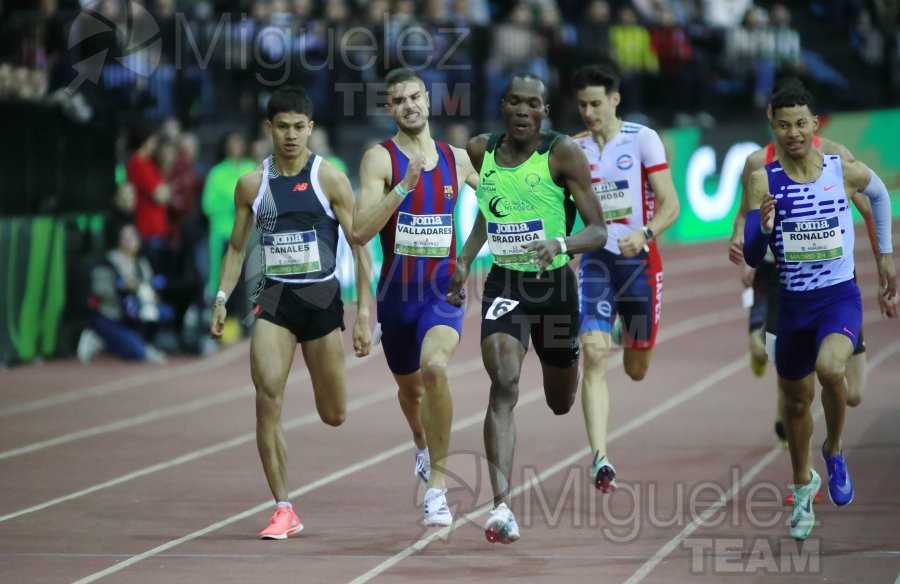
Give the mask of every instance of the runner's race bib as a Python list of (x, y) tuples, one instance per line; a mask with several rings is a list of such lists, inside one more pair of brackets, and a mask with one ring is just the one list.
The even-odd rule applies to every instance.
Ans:
[(843, 241), (838, 216), (809, 220), (784, 220), (781, 224), (785, 261), (794, 262), (805, 262), (827, 260), (839, 258), (843, 255)]
[(266, 268), (265, 272), (267, 276), (281, 276), (311, 273), (321, 270), (321, 265), (317, 238), (315, 230), (310, 231), (283, 233), (263, 235), (263, 245), (266, 263)]
[(526, 263), (530, 261), (531, 257), (522, 246), (533, 241), (546, 239), (542, 219), (534, 219), (529, 221), (509, 223), (503, 223), (487, 222), (487, 231), (489, 248), (497, 265), (504, 265)]
[(400, 211), (396, 225), (394, 253), (402, 255), (424, 257), (448, 257), (452, 243), (453, 229), (453, 217), (449, 214), (416, 215)]
[(603, 212), (605, 221), (609, 221), (630, 216), (633, 210), (632, 203), (632, 199), (627, 180), (621, 180), (619, 181), (597, 181), (592, 184), (594, 192), (600, 202)]

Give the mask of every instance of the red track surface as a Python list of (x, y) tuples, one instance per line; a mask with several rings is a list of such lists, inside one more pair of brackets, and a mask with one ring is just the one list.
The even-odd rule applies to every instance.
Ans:
[[(395, 398), (395, 390), (380, 351), (363, 361), (348, 356), (350, 405), (347, 422), (337, 430), (318, 423), (300, 356), (287, 391), (285, 417), (293, 501), (307, 529), (284, 542), (258, 541), (255, 534), (267, 523), (272, 506), (254, 446), (254, 404), (245, 343), (203, 361), (176, 359), (164, 369), (100, 359), (88, 367), (60, 361), (0, 373), (0, 582), (193, 582), (511, 582), (520, 580), (570, 582), (895, 582), (900, 571), (900, 490), (897, 380), (900, 376), (900, 323), (880, 319), (874, 301), (874, 265), (868, 254), (857, 257), (866, 311), (870, 386), (861, 407), (849, 410), (843, 442), (857, 491), (853, 504), (838, 510), (826, 498), (817, 508), (818, 525), (802, 547), (787, 536), (788, 509), (777, 503), (790, 478), (789, 459), (773, 438), (775, 383), (772, 368), (761, 382), (747, 368), (746, 313), (740, 308), (737, 269), (726, 263), (724, 244), (665, 248), (666, 282), (660, 339), (648, 377), (639, 384), (626, 379), (617, 353), (609, 377), (612, 407), (610, 455), (619, 473), (619, 492), (601, 497), (587, 482), (588, 451), (579, 400), (567, 416), (556, 417), (544, 406), (536, 357), (527, 356), (518, 408), (514, 508), (523, 538), (511, 546), (488, 545), (481, 530), (490, 493), (483, 455), (482, 426), (488, 383), (480, 361), (477, 313), (470, 310), (462, 343), (452, 362), (451, 381), (455, 409), (449, 499), (457, 506), (452, 530), (421, 530), (421, 490), (413, 477), (412, 443)], [(825, 435), (819, 418), (813, 441), (815, 451)], [(812, 460), (824, 476), (824, 465), (817, 454)]]

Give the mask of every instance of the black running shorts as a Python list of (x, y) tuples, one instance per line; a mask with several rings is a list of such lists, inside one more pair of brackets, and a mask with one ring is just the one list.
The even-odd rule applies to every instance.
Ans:
[(266, 278), (263, 290), (256, 300), (253, 311), (256, 318), (266, 320), (291, 331), (299, 342), (314, 340), (325, 336), (337, 328), (344, 330), (343, 311), (340, 284), (336, 277), (322, 282), (303, 284), (284, 283)]
[(553, 367), (566, 368), (577, 366), (580, 352), (578, 337), (579, 325), (579, 309), (578, 288), (574, 272), (566, 265), (555, 270), (544, 272), (539, 278), (536, 272), (526, 272), (507, 269), (494, 265), (486, 279), (482, 301), (482, 317), (481, 336), (482, 340), (495, 333), (503, 333), (516, 337), (526, 350), (529, 345), (529, 338), (533, 341), (535, 350), (542, 362)]

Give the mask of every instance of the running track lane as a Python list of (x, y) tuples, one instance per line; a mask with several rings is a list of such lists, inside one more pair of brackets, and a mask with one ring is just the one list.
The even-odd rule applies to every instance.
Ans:
[[(319, 458), (329, 458), (320, 478), (396, 445), (399, 454), (330, 485), (295, 500), (308, 527), (301, 537), (274, 544), (247, 539), (264, 521), (269, 509), (109, 576), (103, 581), (245, 581), (249, 575), (278, 577), (286, 569), (300, 569), (309, 581), (352, 581), (408, 547), (418, 535), (409, 516), (418, 517), (406, 433), (395, 404), (388, 400), (363, 420), (352, 415), (346, 427), (335, 431), (314, 426), (290, 438), (293, 468), (304, 465), (306, 444), (321, 455), (305, 471), (318, 473)], [(175, 539), (208, 516), (227, 517), (263, 498), (265, 489), (252, 448), (237, 448), (198, 465), (191, 463), (148, 482), (143, 476), (127, 487), (93, 495), (0, 527), (3, 573), (22, 576), (21, 581), (68, 582), (147, 550), (147, 544), (173, 532)], [(771, 375), (762, 384), (742, 370), (611, 444), (620, 475), (643, 484), (659, 484), (661, 501), (672, 500), (663, 489), (678, 477), (690, 483), (700, 477), (730, 487), (730, 464), (748, 470), (771, 450), (770, 419), (774, 400)], [(625, 581), (683, 529), (645, 526), (637, 539), (627, 544), (610, 542), (600, 525), (590, 525), (575, 496), (553, 524), (536, 512), (515, 547), (487, 546), (479, 525), (462, 524), (450, 538), (399, 562), (377, 581), (392, 582), (447, 575), (446, 580), (558, 575), (567, 581), (595, 581), (598, 562), (611, 581)], [(876, 462), (897, 453), (897, 439), (882, 420), (896, 419), (897, 404), (883, 388), (898, 372), (889, 358), (873, 371), (867, 402), (848, 416), (848, 456), (858, 482), (871, 475), (886, 491), (859, 488), (858, 500), (846, 509), (825, 508), (814, 534), (823, 533), (825, 571), (847, 565), (881, 566), (877, 581), (892, 581), (890, 546), (885, 546), (879, 518), (896, 519), (897, 507), (889, 496), (900, 484)], [(744, 320), (735, 320), (659, 347), (649, 378), (639, 385), (626, 382), (619, 368), (610, 374), (613, 397), (612, 431), (619, 432), (640, 416), (744, 354)], [(579, 412), (556, 419), (542, 406), (539, 392), (533, 402), (520, 404), (517, 463), (544, 474), (573, 455), (576, 459), (542, 482), (548, 498), (574, 484), (552, 480), (581, 471), (578, 450), (586, 451)], [(466, 373), (454, 390), (458, 422), (473, 418), (472, 425), (453, 434), (454, 453), (481, 452), (480, 421), (484, 404), (484, 380)], [(667, 296), (706, 276), (701, 266), (716, 263), (693, 253), (704, 248), (667, 249)], [(737, 290), (733, 299), (726, 294), (676, 306), (665, 303), (662, 332), (680, 320), (715, 312), (736, 302)], [(653, 572), (663, 581), (695, 581), (703, 575), (689, 574), (685, 551), (679, 548), (674, 571), (671, 557)], [(896, 338), (895, 323), (877, 322), (867, 327), (871, 357)], [(352, 378), (363, 387), (386, 381), (381, 360), (373, 367), (359, 368)], [(474, 492), (452, 491), (464, 506), (457, 516), (487, 500), (489, 488), (481, 484)], [(772, 480), (783, 486), (787, 465), (785, 458), (772, 464), (757, 480)], [(138, 439), (159, 439), (174, 428), (153, 421), (138, 431)], [(65, 518), (58, 537), (35, 528), (56, 518)], [(696, 266), (681, 282), (671, 268), (679, 263)], [(865, 500), (876, 501), (875, 520), (858, 510)], [(453, 363), (478, 355), (464, 345)], [(106, 448), (114, 452), (124, 430), (110, 436)], [(470, 479), (463, 456), (456, 457), (463, 481)], [(183, 430), (176, 438), (184, 442), (203, 439)], [(533, 356), (523, 379), (537, 379)], [(28, 469), (16, 468), (19, 484), (27, 484)], [(305, 472), (294, 483), (309, 486), (314, 479)], [(249, 413), (231, 424), (245, 431)], [(610, 499), (612, 511), (622, 511), (618, 494)], [(193, 492), (199, 475), (207, 475), (200, 492)], [(781, 537), (783, 525), (763, 532)], [(230, 371), (238, 381), (244, 362)], [(84, 448), (86, 442), (49, 449)], [(515, 506), (521, 522), (531, 514)], [(115, 527), (115, 531), (91, 530), (94, 525)], [(514, 484), (522, 484), (528, 473), (514, 476)], [(48, 485), (32, 484), (30, 489), (46, 489)], [(210, 430), (201, 424), (196, 435)], [(590, 491), (578, 496), (591, 501)], [(716, 339), (707, 351), (698, 350)]]

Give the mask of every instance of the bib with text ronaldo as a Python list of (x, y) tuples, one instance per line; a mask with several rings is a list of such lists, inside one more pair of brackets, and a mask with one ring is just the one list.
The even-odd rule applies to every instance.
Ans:
[(837, 216), (820, 219), (810, 220), (788, 220), (782, 221), (781, 226), (785, 261), (792, 262), (804, 262), (828, 260), (838, 258), (843, 255), (843, 240), (839, 220)]
[(399, 211), (396, 227), (394, 253), (402, 255), (424, 257), (445, 257), (449, 256), (453, 238), (453, 219), (451, 214), (444, 214), (416, 215)]
[(321, 267), (318, 243), (315, 230), (308, 231), (270, 234), (263, 235), (263, 246), (266, 264), (266, 276), (279, 276), (305, 274), (319, 271)]
[(488, 245), (496, 264), (503, 265), (527, 263), (531, 260), (530, 256), (522, 245), (535, 241), (546, 239), (543, 223), (543, 219), (535, 219), (522, 222), (506, 223), (487, 222)]

